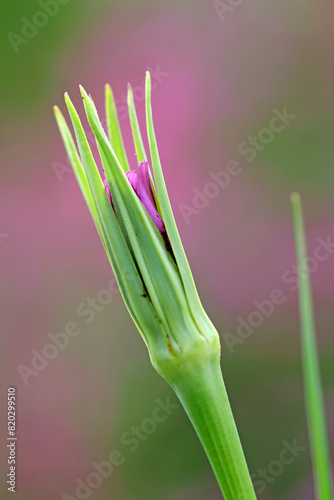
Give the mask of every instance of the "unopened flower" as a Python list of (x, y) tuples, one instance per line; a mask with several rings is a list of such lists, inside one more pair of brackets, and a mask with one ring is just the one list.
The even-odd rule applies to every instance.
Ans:
[(89, 123), (95, 136), (106, 179), (102, 179), (76, 111), (67, 93), (65, 98), (77, 140), (78, 152), (66, 123), (59, 110), (55, 107), (55, 115), (73, 168), (109, 258), (123, 297), (132, 317), (148, 346), (152, 361), (157, 370), (168, 378), (172, 377), (171, 369), (186, 353), (201, 348), (202, 352), (208, 351), (219, 357), (220, 348), (218, 334), (202, 308), (176, 226), (170, 205), (160, 163), (153, 126), (150, 102), (150, 77), (147, 73), (146, 84), (146, 104), (147, 126), (152, 172), (144, 148), (135, 111), (131, 86), (128, 95), (129, 112), (138, 162), (138, 168), (132, 171), (129, 167), (119, 127), (114, 100), (110, 87), (106, 87), (106, 106), (109, 137), (105, 133), (91, 97), (81, 88), (82, 97)]
[(82, 97), (88, 120), (96, 140), (104, 172), (101, 177), (77, 113), (67, 93), (65, 99), (75, 133), (78, 151), (59, 108), (55, 108), (55, 115), (73, 169), (108, 256), (125, 303), (147, 346), (153, 366), (173, 387), (189, 416), (206, 451), (223, 492), (225, 500), (254, 500), (255, 495), (229, 404), (220, 368), (220, 344), (218, 334), (202, 307), (173, 216), (162, 172), (153, 125), (151, 106), (151, 80), (148, 72), (146, 78), (146, 121), (150, 155), (150, 162), (144, 148), (135, 110), (131, 86), (128, 92), (128, 106), (138, 164), (138, 169), (130, 170), (120, 131), (115, 104), (110, 87), (106, 86), (106, 110), (109, 138), (105, 133), (91, 97), (81, 88)]

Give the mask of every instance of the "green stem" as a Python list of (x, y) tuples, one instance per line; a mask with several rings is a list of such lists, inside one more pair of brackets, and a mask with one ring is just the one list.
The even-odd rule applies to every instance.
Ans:
[(222, 491), (225, 500), (252, 500), (256, 499), (254, 490), (232, 413), (222, 376), (219, 360), (216, 356), (208, 358), (201, 356), (197, 360), (182, 365), (178, 370), (178, 375), (174, 379), (172, 385), (192, 423), (205, 450)]
[(291, 197), (296, 249), (299, 272), (299, 302), (302, 338), (302, 356), (306, 409), (308, 420), (309, 435), (317, 496), (319, 500), (333, 500), (332, 487), (330, 457), (324, 404), (316, 338), (311, 285), (308, 268), (307, 250), (302, 207), (299, 193), (292, 193)]

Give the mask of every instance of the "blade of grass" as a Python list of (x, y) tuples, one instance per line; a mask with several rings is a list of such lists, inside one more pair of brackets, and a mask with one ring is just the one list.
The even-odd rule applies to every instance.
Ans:
[(318, 500), (333, 500), (333, 495), (331, 473), (331, 466), (324, 403), (318, 355), (313, 308), (312, 292), (307, 260), (307, 249), (301, 200), (299, 193), (291, 193), (291, 200), (298, 268), (299, 290), (299, 305), (301, 328), (303, 376), (304, 380), (305, 400), (314, 477), (316, 493)]

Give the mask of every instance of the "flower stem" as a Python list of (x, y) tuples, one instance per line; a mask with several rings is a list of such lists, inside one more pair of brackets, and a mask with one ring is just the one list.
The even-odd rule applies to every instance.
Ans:
[(224, 384), (218, 356), (203, 357), (203, 353), (199, 358), (183, 364), (176, 369), (177, 374), (173, 377), (174, 381), (170, 382), (188, 415), (205, 450), (223, 494), (225, 500), (254, 500), (256, 497), (235, 423)]

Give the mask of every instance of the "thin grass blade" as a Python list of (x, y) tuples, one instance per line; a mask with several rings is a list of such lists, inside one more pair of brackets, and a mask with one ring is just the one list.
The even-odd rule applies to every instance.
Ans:
[(302, 348), (302, 360), (306, 409), (308, 424), (308, 428), (317, 500), (333, 500), (333, 493), (331, 471), (331, 465), (323, 394), (316, 337), (311, 284), (307, 261), (307, 249), (302, 208), (301, 199), (299, 193), (291, 193), (291, 199), (297, 259), (299, 273), (298, 277), (299, 283), (299, 302)]

